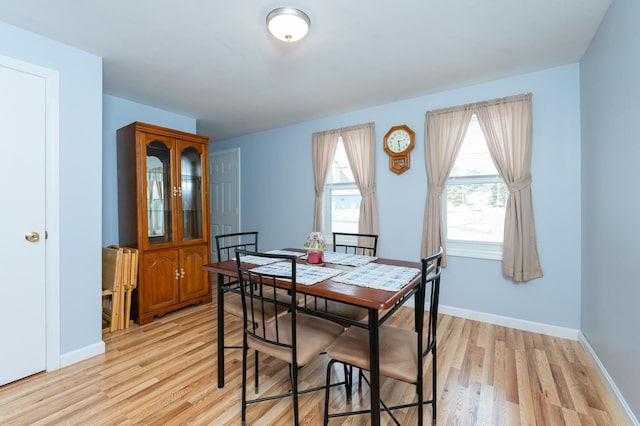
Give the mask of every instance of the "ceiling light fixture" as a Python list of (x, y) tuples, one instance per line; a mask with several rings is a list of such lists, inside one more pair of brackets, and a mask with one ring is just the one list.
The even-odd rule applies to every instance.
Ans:
[(300, 10), (292, 8), (282, 7), (273, 10), (268, 14), (266, 20), (268, 28), (272, 35), (281, 40), (287, 42), (294, 42), (305, 37), (309, 30), (310, 24), (309, 16)]

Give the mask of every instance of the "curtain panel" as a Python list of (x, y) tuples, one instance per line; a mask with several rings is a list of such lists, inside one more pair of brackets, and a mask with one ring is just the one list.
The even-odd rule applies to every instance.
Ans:
[(359, 233), (378, 233), (378, 212), (375, 173), (375, 123), (366, 123), (359, 125), (313, 133), (312, 138), (312, 148), (315, 190), (314, 227), (314, 231), (323, 232), (324, 219), (323, 214), (323, 204), (325, 184), (335, 153), (339, 137), (342, 137), (348, 161), (361, 196), (359, 223)]
[(361, 195), (361, 200), (359, 218), (359, 233), (378, 234), (378, 209), (376, 191), (375, 166), (375, 128), (373, 124), (369, 124), (364, 126), (360, 126), (343, 131), (341, 134), (348, 160), (353, 173), (355, 181)]
[(446, 266), (446, 247), (442, 216), (442, 194), (446, 185), (448, 177), (452, 169), (465, 136), (473, 110), (471, 107), (463, 107), (453, 110), (427, 112), (425, 126), (425, 157), (427, 173), (427, 182), (428, 186), (423, 227), (421, 258), (426, 257), (438, 251), (439, 247), (443, 248), (442, 266)]
[(312, 134), (312, 150), (314, 177), (315, 199), (313, 231), (323, 232), (323, 198), (326, 179), (334, 157), (338, 141), (339, 133), (322, 132)]
[(527, 94), (479, 104), (476, 108), (476, 113), (487, 142), (491, 156), (501, 177), (505, 182), (509, 190), (506, 206), (505, 217), (502, 267), (504, 275), (511, 278), (515, 283), (543, 277), (538, 254), (533, 209), (531, 186), (532, 135), (532, 115), (531, 94)]

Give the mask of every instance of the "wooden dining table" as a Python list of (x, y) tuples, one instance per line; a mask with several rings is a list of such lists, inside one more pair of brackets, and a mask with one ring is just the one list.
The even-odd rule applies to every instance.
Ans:
[[(358, 322), (345, 318), (343, 322), (368, 329), (369, 334), (370, 364), (370, 380), (371, 425), (380, 425), (380, 382), (379, 359), (379, 327), (390, 317), (392, 313), (406, 301), (419, 285), (421, 277), (419, 273), (415, 278), (399, 290), (390, 291), (339, 282), (331, 278), (311, 285), (297, 285), (296, 291), (307, 295), (320, 297), (368, 309), (368, 318), (362, 322)], [(217, 275), (217, 325), (218, 352), (217, 356), (218, 372), (218, 388), (223, 388), (225, 379), (224, 364), (224, 277), (238, 277), (236, 260), (229, 260), (206, 265), (202, 268)], [(421, 263), (394, 259), (376, 258), (373, 262), (381, 264), (413, 268), (420, 270)], [(325, 263), (325, 266), (348, 271), (355, 267)], [(304, 250), (286, 247), (285, 251), (304, 252)], [(305, 259), (298, 259), (299, 263), (306, 263)], [(317, 312), (321, 316), (325, 316), (325, 312)]]

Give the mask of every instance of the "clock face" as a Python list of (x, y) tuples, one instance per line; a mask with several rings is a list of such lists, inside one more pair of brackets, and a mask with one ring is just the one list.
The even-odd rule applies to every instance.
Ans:
[(400, 129), (395, 131), (391, 133), (387, 139), (387, 146), (389, 150), (395, 153), (399, 153), (405, 151), (409, 147), (411, 139), (410, 134), (406, 130)]

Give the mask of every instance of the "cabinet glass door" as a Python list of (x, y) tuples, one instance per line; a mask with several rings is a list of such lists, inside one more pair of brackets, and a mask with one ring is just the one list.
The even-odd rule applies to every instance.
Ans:
[(202, 153), (201, 148), (190, 146), (182, 146), (181, 151), (180, 166), (181, 188), (182, 230), (182, 241), (203, 240), (203, 186)]
[(146, 188), (147, 210), (147, 223), (148, 245), (168, 243), (173, 241), (172, 228), (172, 215), (171, 148), (167, 143), (157, 140), (153, 140), (146, 144)]

